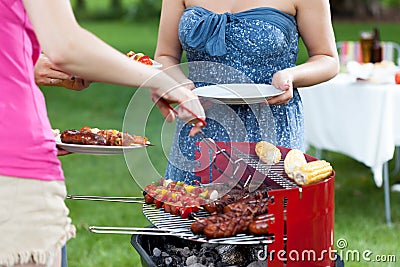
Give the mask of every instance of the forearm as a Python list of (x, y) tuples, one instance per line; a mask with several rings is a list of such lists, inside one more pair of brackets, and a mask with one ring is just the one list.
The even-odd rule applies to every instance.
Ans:
[(327, 81), (336, 76), (339, 71), (339, 65), (338, 60), (335, 56), (319, 55), (310, 57), (305, 63), (287, 69), (283, 71), (287, 71), (292, 78), (293, 83), (293, 87), (305, 87), (314, 85), (323, 82)]
[[(125, 55), (106, 44), (89, 32), (79, 27), (79, 28), (71, 34), (80, 41), (78, 42), (74, 41), (66, 42), (63, 45), (56, 47), (49, 46), (45, 51), (50, 60), (61, 69), (68, 72), (92, 81), (118, 84), (128, 86), (139, 86), (153, 76), (160, 72), (155, 69), (129, 59)], [(157, 86), (157, 84), (153, 84), (149, 80), (149, 86)], [(74, 51), (74, 53), (67, 52)]]
[[(160, 71), (131, 60), (123, 54), (105, 43), (91, 33), (80, 27), (76, 21), (71, 7), (69, 1), (65, 0), (24, 0), (24, 4), (43, 50), (52, 62), (63, 71), (79, 76), (88, 80), (117, 84), (135, 87), (139, 86)], [(154, 83), (158, 78), (150, 80), (147, 86), (154, 87), (160, 85)]]
[(131, 60), (125, 55), (108, 45), (94, 35), (80, 27), (76, 21), (69, 0), (22, 0), (26, 11), (29, 17), (42, 48), (51, 61), (61, 70), (78, 76), (83, 79), (100, 82), (117, 84), (125, 86), (153, 88), (155, 94), (172, 103), (180, 103), (185, 106), (189, 105), (194, 114), (186, 112), (184, 108), (178, 110), (178, 117), (187, 122), (195, 122), (197, 126), (192, 128), (191, 135), (204, 126), (197, 118), (205, 118), (204, 111), (196, 95), (186, 88), (178, 85), (176, 81), (164, 72), (141, 63)]
[(181, 44), (179, 40), (178, 31), (179, 20), (182, 15), (185, 8), (184, 1), (182, 0), (163, 0), (158, 33), (157, 47), (155, 53), (155, 60), (163, 64), (163, 70), (165, 71), (181, 84), (191, 83), (179, 65), (180, 65), (182, 57), (182, 52), (183, 52)]
[(157, 53), (156, 52), (155, 59), (156, 61), (161, 63), (163, 65), (162, 69), (169, 75), (172, 77), (181, 84), (185, 84), (189, 82), (191, 82), (185, 74), (182, 69), (180, 63), (181, 65), (180, 59), (165, 55), (157, 55)]
[(293, 87), (304, 87), (314, 85), (328, 80), (334, 77), (339, 72), (339, 62), (335, 42), (335, 38), (331, 20), (329, 0), (309, 0), (305, 1), (301, 0), (294, 0), (297, 10), (296, 17), (299, 33), (306, 47), (309, 57), (309, 59), (305, 63), (292, 68), (291, 73), (293, 76)]

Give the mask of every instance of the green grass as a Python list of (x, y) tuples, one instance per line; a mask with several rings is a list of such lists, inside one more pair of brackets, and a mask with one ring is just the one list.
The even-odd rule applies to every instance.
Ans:
[[(346, 156), (327, 151), (323, 156), (332, 163), (336, 171), (335, 228), (335, 240), (342, 238), (346, 239), (349, 245), (347, 249), (363, 251), (370, 250), (376, 255), (395, 254), (400, 263), (399, 249), (400, 245), (400, 193), (392, 193), (392, 217), (394, 224), (390, 229), (386, 224), (384, 218), (383, 190), (374, 185), (371, 172), (367, 167)], [(145, 226), (149, 224), (142, 215), (140, 205), (134, 204), (76, 201), (66, 200), (73, 221), (77, 228), (77, 237), (68, 243), (68, 252), (69, 266), (74, 267), (115, 266), (133, 267), (140, 266), (139, 256), (130, 244), (130, 236), (106, 235), (98, 235), (87, 232), (88, 225), (127, 226)], [(47, 101), (49, 116), (54, 128), (64, 129), (75, 128), (87, 125), (103, 128), (114, 128), (121, 129), (126, 108), (136, 90), (119, 86), (94, 83), (86, 90), (79, 92), (70, 91), (58, 88), (43, 88)], [(75, 194), (117, 196), (139, 196), (141, 192), (128, 170), (123, 156), (98, 156), (73, 154), (61, 158), (66, 177), (68, 193)], [(86, 22), (82, 25), (116, 48), (123, 52), (130, 50), (140, 51), (153, 55), (157, 36), (157, 24), (152, 22), (145, 24), (132, 24), (124, 22)], [(165, 164), (165, 158), (160, 157), (161, 150), (157, 135), (162, 119), (158, 112), (153, 112), (151, 118), (152, 123), (146, 127), (157, 146), (147, 150), (161, 172)], [(359, 30), (372, 28), (373, 24), (335, 23), (336, 40), (357, 39)], [(400, 28), (393, 24), (381, 24), (382, 38), (400, 42)], [(382, 264), (364, 262), (347, 262), (345, 267), (362, 266), (398, 266), (399, 264)], [(146, 178), (148, 169), (138, 166), (134, 171), (136, 177)]]

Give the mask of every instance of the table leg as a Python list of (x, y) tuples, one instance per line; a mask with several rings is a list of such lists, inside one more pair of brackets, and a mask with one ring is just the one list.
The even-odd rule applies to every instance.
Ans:
[(388, 225), (388, 226), (392, 226), (391, 217), (390, 198), (389, 178), (389, 171), (388, 162), (385, 162), (383, 166), (383, 177), (384, 195), (385, 209), (386, 221)]
[(396, 146), (395, 153), (395, 166), (393, 171), (393, 175), (396, 176), (400, 171), (400, 146)]
[(322, 149), (318, 148), (315, 148), (315, 156), (317, 159), (321, 159), (322, 155)]

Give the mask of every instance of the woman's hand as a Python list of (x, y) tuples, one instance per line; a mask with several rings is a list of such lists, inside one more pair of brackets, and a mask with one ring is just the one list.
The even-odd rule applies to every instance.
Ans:
[[(205, 126), (205, 113), (203, 108), (197, 96), (191, 91), (191, 87), (183, 85), (168, 90), (167, 88), (161, 88), (153, 91), (151, 96), (153, 101), (159, 109), (162, 114), (167, 122), (172, 122), (177, 116), (188, 124), (193, 124), (193, 127), (190, 132), (190, 136), (193, 136), (199, 132)], [(177, 103), (178, 105), (177, 109), (173, 110), (170, 104), (174, 104), (172, 103)]]
[(72, 76), (61, 71), (49, 60), (45, 54), (41, 54), (35, 66), (35, 80), (36, 84), (40, 85), (49, 86), (59, 86), (64, 87), (68, 89), (75, 90), (82, 90), (86, 88), (90, 85), (90, 82), (86, 80)]
[(267, 100), (267, 103), (270, 104), (277, 105), (284, 104), (290, 101), (293, 97), (293, 78), (289, 71), (287, 70), (277, 71), (273, 76), (272, 81), (272, 85), (276, 87), (278, 89), (285, 91), (284, 93), (277, 96), (271, 98)]
[(65, 155), (72, 154), (72, 153), (65, 150), (57, 146), (57, 156), (63, 156)]
[(84, 80), (84, 79), (72, 76), (70, 79), (64, 80), (59, 84), (57, 85), (64, 87), (68, 89), (80, 91), (88, 87), (91, 83), (90, 81)]

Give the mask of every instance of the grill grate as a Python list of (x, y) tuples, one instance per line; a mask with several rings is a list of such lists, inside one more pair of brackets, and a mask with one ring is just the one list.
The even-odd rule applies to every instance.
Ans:
[[(153, 205), (143, 204), (143, 212), (145, 216), (152, 224), (158, 228), (169, 229), (175, 233), (181, 238), (189, 240), (198, 242), (218, 244), (243, 245), (270, 244), (274, 242), (274, 235), (257, 236), (245, 234), (239, 234), (233, 237), (224, 238), (216, 239), (207, 239), (203, 236), (195, 235), (190, 231), (190, 225), (196, 219), (184, 219), (179, 216), (170, 214), (165, 212), (164, 213), (164, 209), (158, 209)], [(200, 211), (196, 213), (196, 217), (201, 218), (208, 217), (210, 214), (204, 211)], [(180, 233), (183, 236), (179, 236)]]
[[(179, 216), (164, 212), (164, 209), (158, 209), (153, 205), (143, 204), (143, 212), (146, 218), (157, 228), (170, 229), (175, 232), (177, 231), (182, 234), (181, 238), (199, 242), (220, 244), (243, 245), (272, 244), (274, 241), (274, 235), (255, 236), (248, 234), (239, 234), (233, 237), (214, 239), (206, 239), (205, 237), (193, 234), (190, 229), (190, 225), (196, 219), (184, 219)], [(268, 180), (272, 191), (274, 188), (284, 189), (301, 188), (297, 184), (292, 181), (286, 174), (284, 170), (284, 163), (283, 159), (276, 164), (270, 165), (260, 162), (257, 156), (244, 153), (232, 145), (231, 156), (234, 160), (235, 164), (239, 161), (245, 162), (246, 166), (261, 174), (268, 184)], [(204, 211), (200, 211), (196, 213), (196, 218), (201, 218), (208, 217), (210, 214)]]
[(258, 155), (244, 153), (239, 150), (233, 146), (231, 146), (232, 150), (231, 154), (235, 157), (240, 159), (245, 162), (246, 165), (258, 172), (262, 174), (266, 177), (266, 180), (270, 180), (284, 189), (299, 188), (297, 184), (288, 177), (284, 170), (284, 162), (282, 158), (277, 164), (271, 165), (266, 164), (259, 161)]

